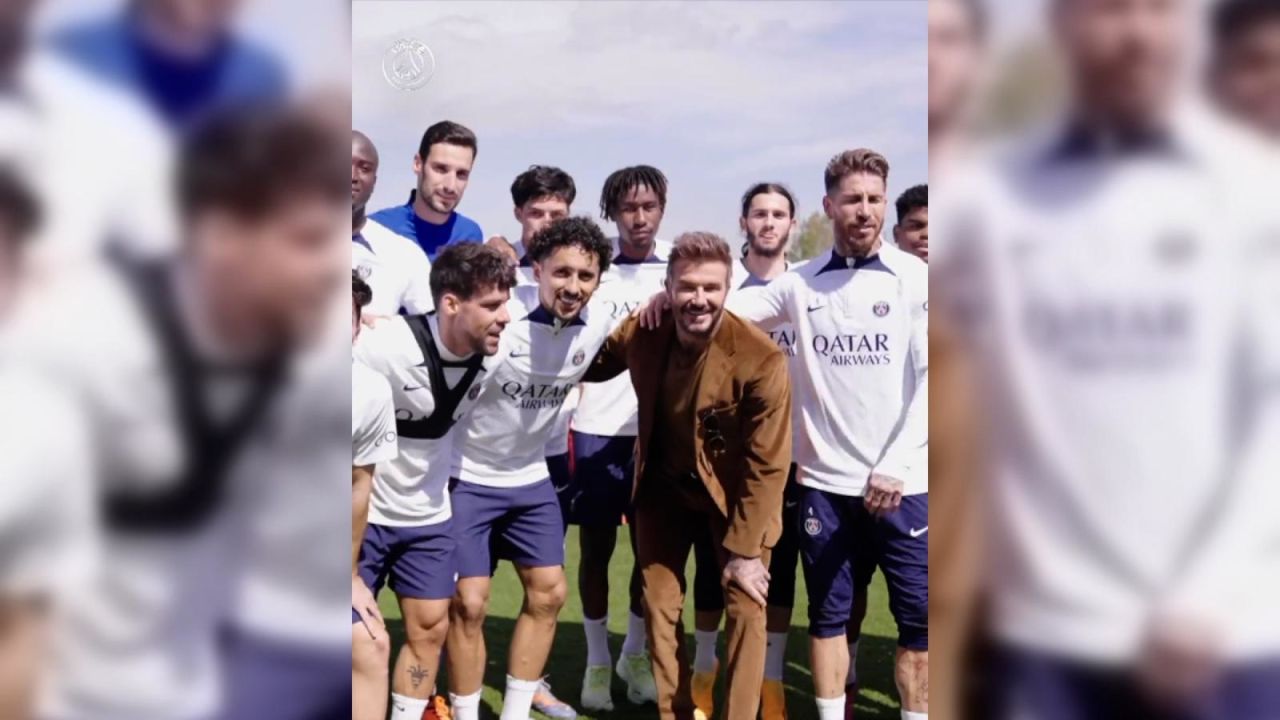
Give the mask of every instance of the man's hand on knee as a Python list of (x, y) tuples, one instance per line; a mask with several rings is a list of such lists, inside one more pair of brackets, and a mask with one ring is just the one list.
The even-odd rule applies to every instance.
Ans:
[(770, 577), (768, 570), (759, 557), (753, 558), (748, 558), (732, 555), (722, 574), (722, 584), (726, 586), (733, 584), (738, 586), (754, 601), (762, 607), (767, 605), (768, 590)]

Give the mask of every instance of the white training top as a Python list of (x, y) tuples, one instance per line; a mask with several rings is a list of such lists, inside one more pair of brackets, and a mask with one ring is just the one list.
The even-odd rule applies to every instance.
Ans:
[(766, 286), (740, 288), (728, 297), (727, 309), (775, 332), (781, 323), (793, 324), (796, 344), (802, 347), (792, 377), (793, 401), (801, 409), (793, 454), (800, 484), (840, 495), (860, 496), (872, 471), (904, 481), (904, 495), (928, 492), (928, 412), (927, 379), (928, 357), (928, 265), (883, 241), (880, 252), (868, 262), (848, 260), (833, 254), (786, 273)]
[(1255, 175), (1227, 143), (1227, 133), (1180, 114), (1166, 143), (1143, 152), (1087, 151), (1054, 137), (1032, 139), (963, 171), (964, 182), (939, 195), (937, 225), (947, 242), (935, 248), (933, 266), (948, 314), (972, 355), (989, 443), (987, 545), (995, 631), (1004, 642), (1093, 663), (1126, 663), (1138, 656), (1149, 622), (1169, 606), (1221, 624), (1215, 634), (1227, 656), (1240, 658), (1280, 648), (1273, 620), (1269, 648), (1256, 647), (1260, 634), (1234, 632), (1241, 615), (1235, 597), (1268, 597), (1265, 569), (1278, 567), (1275, 541), (1260, 535), (1224, 543), (1222, 537), (1267, 523), (1249, 515), (1275, 506), (1271, 489), (1252, 495), (1232, 472), (1269, 453), (1242, 454), (1240, 441), (1263, 434), (1240, 426), (1239, 401), (1266, 397), (1244, 369), (1259, 362), (1246, 351), (1275, 323), (1274, 306), (1240, 297), (1259, 255), (1246, 249), (1272, 237), (1271, 269), (1275, 267), (1274, 181)]
[(398, 453), (394, 406), (390, 389), (385, 378), (362, 363), (353, 361), (351, 373), (352, 381), (352, 466), (374, 465), (394, 459)]
[[(606, 382), (585, 384), (581, 388), (581, 395), (573, 421), (573, 431), (606, 437), (635, 436), (638, 432), (638, 402), (628, 371)], [(619, 263), (617, 257), (590, 301), (594, 311), (608, 316), (610, 332), (618, 327), (635, 310), (663, 287), (667, 269), (665, 252), (640, 263)]]
[[(452, 517), (448, 490), (455, 440), (460, 430), (460, 420), (472, 411), (487, 379), (499, 361), (499, 357), (487, 357), (454, 413), (455, 424), (441, 439), (407, 438), (402, 432), (398, 438), (399, 455), (395, 459), (377, 464), (368, 522), (388, 526), (415, 527), (441, 523)], [(397, 420), (425, 420), (435, 411), (435, 400), (424, 356), (405, 317), (395, 317), (363, 330), (354, 347), (355, 358), (384, 376), (389, 381)], [(434, 341), (442, 361), (445, 381), (456, 390), (467, 374), (465, 359), (450, 352), (441, 341), (437, 316), (431, 315), (429, 321)], [(504, 339), (511, 330), (509, 325), (503, 332)]]
[(608, 317), (589, 304), (573, 322), (563, 326), (539, 303), (537, 286), (521, 286), (513, 289), (509, 306), (513, 322), (502, 331), (502, 362), (495, 368), (467, 422), (454, 459), (454, 476), (468, 482), (495, 487), (518, 487), (547, 479), (546, 449), (565, 402), (608, 335), (611, 325)]
[(361, 231), (352, 238), (352, 268), (370, 285), (373, 294), (371, 302), (363, 311), (369, 314), (379, 316), (393, 316), (403, 310), (409, 314), (423, 314), (434, 310), (434, 305), (429, 283), (430, 279), (431, 263), (426, 254), (416, 243), (371, 219), (367, 219)]

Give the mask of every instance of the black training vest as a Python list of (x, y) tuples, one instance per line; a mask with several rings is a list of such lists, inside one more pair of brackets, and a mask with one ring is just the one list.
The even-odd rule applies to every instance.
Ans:
[[(431, 415), (423, 419), (397, 419), (397, 434), (402, 438), (435, 440), (443, 437), (455, 425), (454, 414), (477, 376), (483, 368), (483, 356), (477, 354), (463, 362), (450, 362), (441, 358), (428, 322), (429, 314), (404, 316), (425, 359), (419, 366), (427, 368), (431, 391), (434, 399), (434, 409)], [(448, 386), (443, 373), (446, 367), (465, 368), (466, 372), (461, 381), (451, 390)]]
[(186, 464), (179, 479), (161, 490), (140, 492), (125, 488), (109, 488), (105, 495), (104, 520), (112, 530), (137, 533), (174, 534), (195, 530), (206, 522), (222, 502), (228, 469), (248, 438), (258, 427), (270, 401), (280, 388), (284, 369), (284, 358), (276, 355), (248, 370), (253, 375), (247, 398), (225, 423), (218, 423), (210, 414), (204, 389), (209, 370), (198, 358), (178, 315), (171, 265), (164, 262), (142, 262), (115, 258), (114, 264), (121, 270), (159, 344), (170, 392), (175, 400), (176, 418)]

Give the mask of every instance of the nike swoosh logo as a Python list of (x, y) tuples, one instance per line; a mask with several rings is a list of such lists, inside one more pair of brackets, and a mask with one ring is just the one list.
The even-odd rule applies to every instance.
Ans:
[(784, 507), (788, 509), (796, 507), (799, 503), (796, 501), (792, 501), (790, 502), (786, 502), (784, 503)]
[(510, 358), (520, 358), (529, 356), (529, 352), (522, 353), (512, 352), (510, 354)]
[(409, 392), (424, 389), (424, 386), (411, 386), (406, 384), (403, 388), (403, 392)]
[(928, 526), (918, 529), (910, 529), (909, 533), (912, 538), (917, 538), (922, 535), (928, 531)]
[(807, 312), (814, 312), (825, 307), (825, 305), (817, 305), (815, 306), (810, 306), (807, 308)]

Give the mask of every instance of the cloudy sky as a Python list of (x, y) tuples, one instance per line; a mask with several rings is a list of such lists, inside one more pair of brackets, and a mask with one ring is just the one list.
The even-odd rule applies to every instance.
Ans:
[[(866, 145), (885, 153), (891, 164), (890, 195), (927, 179), (925, 0), (881, 0), (809, 2), (528, 2), (357, 0), (352, 7), (353, 126), (367, 133), (378, 146), (383, 161), (372, 207), (403, 203), (413, 185), (411, 162), (423, 129), (442, 118), (463, 123), (477, 132), (481, 149), (461, 211), (479, 221), (487, 234), (518, 234), (508, 189), (514, 176), (532, 164), (555, 164), (572, 173), (580, 191), (574, 210), (598, 217), (599, 188), (611, 170), (645, 162), (664, 170), (671, 185), (662, 235), (669, 238), (684, 230), (708, 229), (730, 237), (736, 235), (739, 197), (753, 181), (783, 181), (797, 193), (802, 215), (820, 207), (823, 166), (838, 151)], [(436, 71), (427, 86), (409, 91), (393, 88), (383, 76), (382, 62), (388, 48), (404, 37), (427, 43), (436, 59)]]

